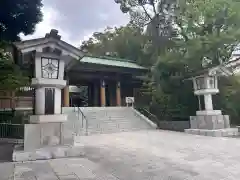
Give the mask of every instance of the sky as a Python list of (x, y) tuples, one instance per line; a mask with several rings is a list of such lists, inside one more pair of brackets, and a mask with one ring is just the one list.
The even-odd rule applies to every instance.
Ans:
[(122, 25), (126, 25), (128, 23), (129, 19), (128, 15), (122, 13), (119, 7), (119, 4), (116, 4), (114, 0), (43, 0), (43, 6), (42, 10), (43, 14), (43, 21), (36, 25), (36, 29), (34, 34), (26, 36), (21, 36), (23, 40), (27, 40), (27, 39), (44, 37), (46, 33), (50, 32), (51, 29), (57, 29), (63, 40), (76, 46), (79, 47), (82, 41), (87, 40), (95, 32), (103, 31), (107, 26), (112, 27), (118, 27)]

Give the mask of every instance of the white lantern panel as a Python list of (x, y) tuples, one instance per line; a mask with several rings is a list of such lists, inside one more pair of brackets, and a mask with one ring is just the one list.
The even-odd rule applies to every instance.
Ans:
[(210, 77), (209, 80), (209, 88), (213, 89), (217, 88), (215, 86), (216, 82), (215, 84), (215, 78), (214, 77)]
[(196, 86), (197, 90), (206, 89), (206, 85), (205, 82), (204, 77), (198, 77), (200, 78), (196, 78)]
[(41, 61), (42, 78), (52, 79), (56, 79), (58, 78), (59, 70), (59, 60), (57, 59), (46, 58), (42, 58)]

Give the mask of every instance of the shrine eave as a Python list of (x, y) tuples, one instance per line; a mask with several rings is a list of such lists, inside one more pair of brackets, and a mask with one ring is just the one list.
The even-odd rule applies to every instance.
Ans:
[(137, 64), (136, 62), (128, 60), (116, 58), (108, 57), (98, 57), (88, 56), (84, 56), (79, 60), (81, 64), (93, 64), (103, 66), (115, 67), (122, 68), (136, 69), (145, 71), (148, 69), (144, 67)]

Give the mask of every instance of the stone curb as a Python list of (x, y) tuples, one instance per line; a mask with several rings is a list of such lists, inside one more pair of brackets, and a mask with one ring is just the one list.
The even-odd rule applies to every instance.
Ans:
[(198, 135), (206, 136), (217, 137), (229, 137), (238, 136), (239, 134), (238, 128), (228, 128), (224, 129), (217, 129), (213, 130), (201, 129), (185, 129), (185, 133), (189, 134)]
[(44, 160), (61, 158), (74, 157), (80, 157), (84, 156), (84, 148), (80, 146), (64, 146), (50, 147), (42, 148), (31, 151), (23, 151), (23, 146), (17, 145), (16, 144), (13, 151), (12, 160), (15, 162), (33, 161), (40, 160)]
[(135, 115), (136, 115), (148, 123), (152, 128), (157, 129), (157, 125), (153, 122), (150, 120), (145, 116), (135, 109), (133, 108), (131, 109), (134, 111)]

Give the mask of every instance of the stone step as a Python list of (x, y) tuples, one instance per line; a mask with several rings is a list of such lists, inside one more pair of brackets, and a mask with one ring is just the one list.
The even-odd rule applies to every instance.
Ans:
[(82, 120), (82, 116), (80, 113), (78, 118), (78, 112), (71, 112), (71, 109), (65, 109), (65, 112), (68, 112), (68, 119), (72, 124), (75, 134), (79, 136), (86, 135), (86, 122), (88, 125), (88, 135), (97, 134), (111, 133), (118, 132), (131, 131), (147, 129), (151, 129), (152, 128), (146, 121), (135, 115), (135, 111), (131, 108), (125, 107), (120, 108), (118, 107), (105, 108), (93, 107), (94, 108), (86, 107), (82, 108), (81, 107), (82, 113), (83, 112), (87, 119)]

